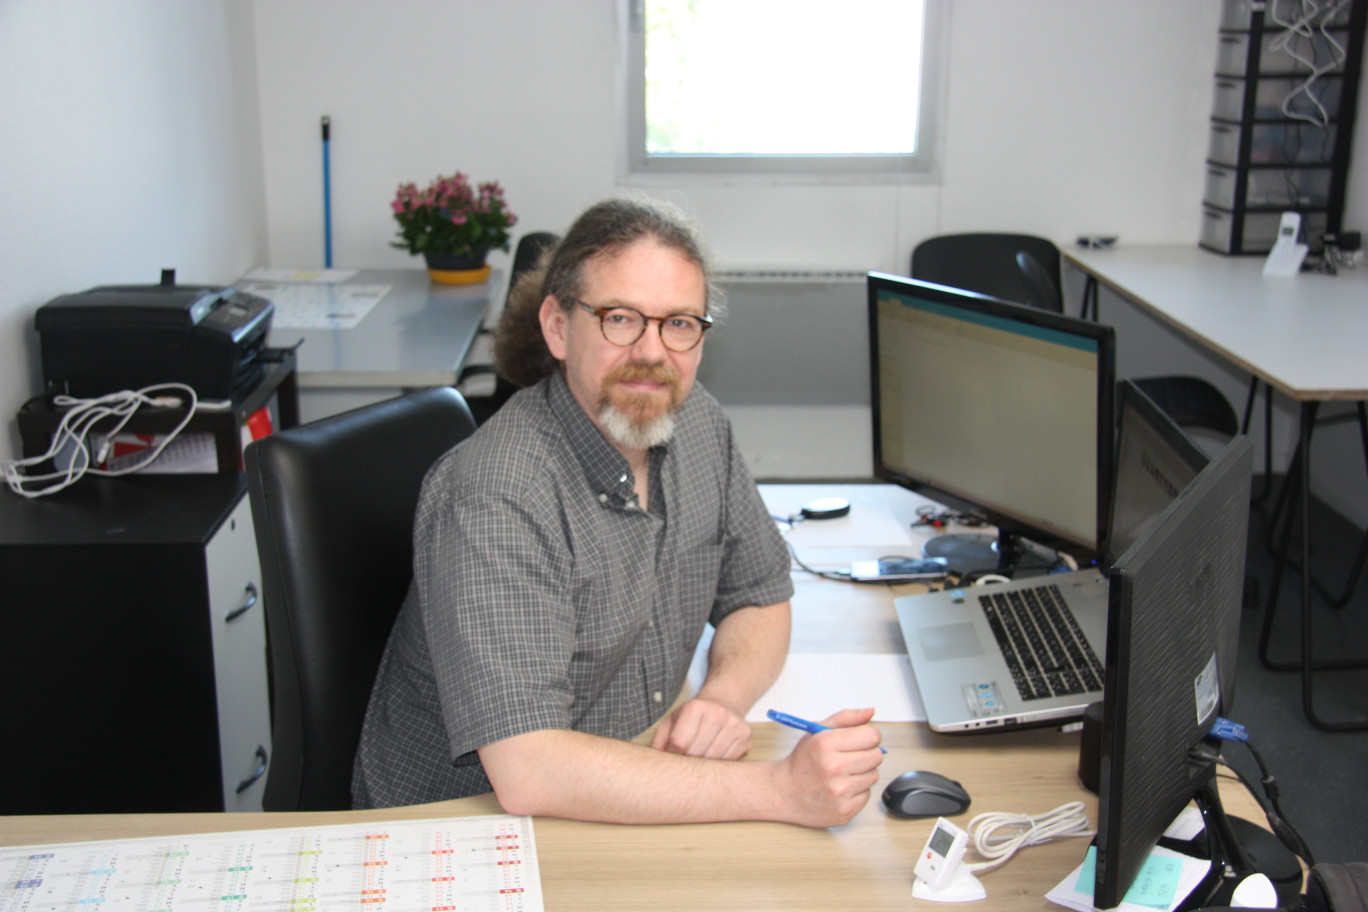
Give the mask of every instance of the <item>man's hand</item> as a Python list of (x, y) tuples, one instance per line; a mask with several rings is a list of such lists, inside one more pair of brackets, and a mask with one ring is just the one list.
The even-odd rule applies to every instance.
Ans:
[(871, 788), (878, 782), (878, 768), (885, 755), (879, 750), (880, 733), (868, 723), (875, 712), (871, 709), (843, 710), (822, 721), (833, 730), (806, 736), (799, 741), (790, 755), (776, 766), (776, 785), (788, 804), (792, 822), (815, 827), (844, 825), (868, 802)]
[(740, 714), (719, 702), (703, 698), (696, 698), (686, 702), (662, 719), (652, 738), (651, 747), (669, 752), (692, 756), (731, 760), (739, 759), (749, 751), (751, 743), (751, 729)]

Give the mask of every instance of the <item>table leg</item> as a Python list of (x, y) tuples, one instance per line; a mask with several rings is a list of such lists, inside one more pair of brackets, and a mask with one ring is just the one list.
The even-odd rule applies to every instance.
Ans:
[[(1368, 719), (1326, 720), (1317, 713), (1314, 701), (1314, 676), (1316, 672), (1368, 667), (1367, 658), (1315, 662), (1314, 656), (1311, 609), (1312, 577), (1310, 570), (1311, 539), (1310, 504), (1310, 442), (1318, 407), (1317, 402), (1304, 402), (1301, 409), (1298, 452), (1279, 501), (1286, 501), (1287, 513), (1283, 518), (1281, 540), (1276, 550), (1275, 567), (1259, 643), (1259, 658), (1270, 669), (1287, 671), (1298, 670), (1301, 677), (1303, 710), (1308, 720), (1316, 727), (1331, 732), (1368, 730)], [(1300, 578), (1301, 645), (1299, 662), (1273, 662), (1269, 655), (1272, 625), (1284, 569), (1288, 565), (1287, 554), (1296, 509), (1292, 505), (1288, 488), (1297, 485), (1297, 506), (1300, 511)], [(1365, 459), (1368, 460), (1368, 425), (1365, 429)]]
[[(1276, 556), (1288, 546), (1277, 544), (1277, 526), (1299, 482), (1302, 450), (1299, 446), (1294, 452), (1286, 478), (1269, 516), (1266, 546), (1270, 554)], [(1316, 593), (1333, 607), (1338, 609), (1346, 606), (1352, 597), (1364, 567), (1368, 562), (1368, 530), (1361, 538), (1358, 551), (1339, 594), (1335, 595), (1312, 574), (1311, 584)], [(1357, 403), (1356, 416), (1359, 426), (1365, 469), (1368, 469), (1368, 407), (1363, 403)], [(1301, 565), (1289, 562), (1289, 566), (1295, 571), (1301, 572)], [(1317, 419), (1317, 425), (1326, 421)], [(1262, 499), (1262, 494), (1255, 502)]]
[[(1265, 470), (1262, 491), (1252, 499), (1252, 503), (1262, 503), (1272, 491), (1272, 388), (1264, 384), (1264, 417), (1265, 423), (1264, 446), (1264, 463)], [(1241, 434), (1248, 436), (1251, 424), (1253, 406), (1255, 402), (1261, 381), (1257, 376), (1252, 376), (1241, 424)]]
[(1099, 282), (1092, 274), (1086, 275), (1082, 298), (1082, 305), (1079, 318), (1094, 322), (1098, 321)]

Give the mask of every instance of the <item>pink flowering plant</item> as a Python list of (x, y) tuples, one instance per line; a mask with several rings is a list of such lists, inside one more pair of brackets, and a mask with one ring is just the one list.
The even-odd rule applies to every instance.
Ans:
[(496, 182), (483, 182), (473, 188), (466, 174), (458, 172), (450, 176), (440, 176), (422, 190), (413, 183), (400, 184), (392, 204), (393, 215), (399, 224), (398, 239), (392, 242), (393, 246), (406, 249), (412, 254), (457, 255), (497, 248), (506, 252), (509, 248), (509, 228), (517, 223), (517, 216), (507, 207), (502, 187)]

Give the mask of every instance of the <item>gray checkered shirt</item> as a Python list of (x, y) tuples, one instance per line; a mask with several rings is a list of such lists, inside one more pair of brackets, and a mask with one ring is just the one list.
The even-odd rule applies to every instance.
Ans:
[(638, 735), (664, 713), (684, 683), (690, 659), (706, 623), (716, 624), (736, 608), (782, 602), (792, 595), (788, 555), (732, 439), (730, 425), (715, 400), (697, 384), (680, 411), (672, 441), (652, 451), (649, 513), (638, 508), (627, 463), (591, 423), (558, 373), (516, 396), (473, 436), (440, 459), (426, 477), (415, 521), (415, 579), (389, 640), (374, 686), (356, 760), (352, 797), (357, 807), (399, 806), (477, 794), (491, 789), (475, 751), (483, 745), (539, 729), (571, 729), (624, 740)]

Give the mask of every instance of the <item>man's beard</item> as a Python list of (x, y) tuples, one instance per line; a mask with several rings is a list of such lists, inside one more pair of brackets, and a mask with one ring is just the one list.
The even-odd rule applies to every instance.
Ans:
[[(612, 442), (627, 449), (646, 449), (666, 443), (673, 434), (676, 413), (682, 404), (679, 374), (667, 364), (649, 365), (628, 363), (617, 368), (605, 378), (600, 395), (599, 423)], [(646, 380), (667, 385), (668, 399), (662, 406), (660, 395), (638, 393), (623, 389), (619, 383)]]

